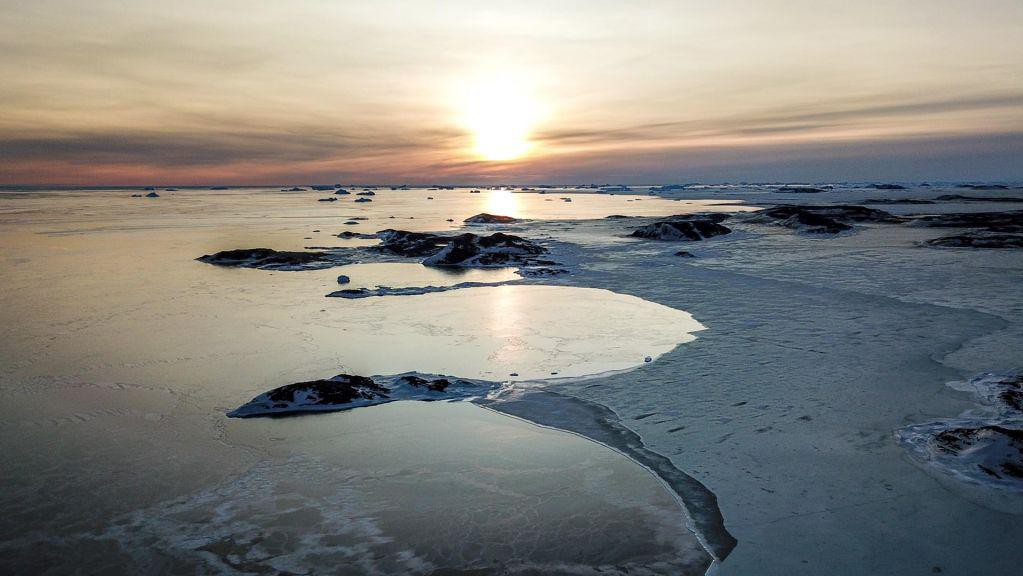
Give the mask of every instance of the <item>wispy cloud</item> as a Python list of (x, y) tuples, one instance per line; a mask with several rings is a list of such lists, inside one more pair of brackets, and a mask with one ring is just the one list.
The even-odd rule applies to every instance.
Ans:
[[(349, 175), (381, 181), (519, 177), (550, 181), (613, 172), (640, 179), (683, 169), (761, 157), (793, 170), (823, 166), (818, 162), (796, 166), (789, 161), (817, 145), (836, 153), (873, 142), (903, 142), (903, 148), (888, 151), (907, 168), (923, 169), (913, 158), (933, 153), (927, 143), (1009, 142), (1000, 137), (1023, 132), (1023, 59), (1017, 40), (1023, 33), (1023, 5), (1014, 0), (991, 0), (983, 10), (964, 12), (956, 0), (913, 0), (872, 6), (780, 0), (749, 4), (687, 0), (653, 0), (638, 6), (578, 0), (553, 4), (539, 0), (484, 3), (450, 0), (434, 5), (386, 0), (370, 3), (297, 0), (286, 5), (258, 0), (156, 2), (42, 0), (13, 4), (0, 13), (0, 182), (262, 181)], [(459, 120), (460, 92), (481, 76), (512, 71), (529, 84), (546, 115), (533, 128), (534, 153), (517, 162), (483, 162), (471, 153), (472, 139)], [(1013, 173), (1019, 162), (1005, 162), (1003, 173)]]

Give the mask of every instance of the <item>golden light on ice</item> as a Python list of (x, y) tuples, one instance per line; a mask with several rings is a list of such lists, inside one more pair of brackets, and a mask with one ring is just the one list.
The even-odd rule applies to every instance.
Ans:
[(466, 104), (465, 121), (474, 138), (474, 152), (485, 160), (492, 161), (504, 161), (513, 160), (527, 154), (532, 148), (529, 136), (537, 115), (537, 107), (528, 93), (510, 82), (492, 82), (474, 86), (470, 91), (470, 96)]

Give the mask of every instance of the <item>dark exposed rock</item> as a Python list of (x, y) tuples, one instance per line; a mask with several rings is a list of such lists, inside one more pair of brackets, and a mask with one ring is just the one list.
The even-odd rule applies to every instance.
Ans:
[(833, 234), (851, 230), (852, 226), (839, 221), (827, 216), (812, 212), (798, 212), (785, 219), (777, 221), (777, 224), (789, 228), (812, 234)]
[(804, 213), (819, 215), (841, 221), (868, 222), (885, 222), (892, 223), (901, 222), (900, 218), (884, 211), (857, 205), (790, 205), (786, 204), (760, 210), (752, 213), (753, 216), (764, 216), (776, 220), (785, 220), (797, 214)]
[(331, 292), (333, 293), (328, 294), (329, 297), (336, 297), (352, 299), (368, 297), (377, 295), (376, 292), (367, 288), (350, 288)]
[(251, 417), (283, 412), (321, 411), (345, 406), (357, 401), (379, 401), (389, 399), (390, 390), (377, 384), (371, 378), (342, 374), (329, 379), (317, 380), (285, 385), (258, 396), (248, 403), (228, 414), (233, 417)]
[(625, 219), (630, 218), (629, 216), (614, 214), (616, 215), (609, 215), (604, 218), (606, 219)]
[(784, 186), (776, 189), (776, 192), (785, 193), (821, 193), (827, 191), (823, 188), (814, 187), (808, 186)]
[(900, 199), (869, 199), (862, 202), (864, 204), (877, 204), (881, 205), (888, 204), (926, 205), (932, 204), (936, 203), (931, 200), (917, 199), (904, 198)]
[(145, 197), (150, 198), (157, 198), (161, 196), (156, 192), (154, 191), (155, 192), (150, 192), (145, 195)]
[(333, 190), (335, 186), (331, 185), (311, 185), (310, 188), (316, 191), (326, 191)]
[(990, 230), (976, 230), (960, 234), (932, 239), (924, 242), (927, 246), (944, 247), (985, 248), (1023, 248), (1023, 230), (1019, 233), (1007, 232), (1001, 232)]
[(433, 374), (404, 373), (400, 375), (367, 377), (343, 374), (326, 379), (295, 383), (279, 387), (259, 395), (238, 408), (228, 413), (230, 417), (250, 417), (344, 410), (357, 407), (381, 404), (397, 400), (426, 400), (472, 398), (497, 386), (497, 382), (456, 378)]
[(375, 192), (374, 192), (370, 190), (365, 190), (357, 193), (358, 196), (375, 196)]
[(302, 270), (326, 268), (339, 264), (326, 253), (322, 252), (281, 252), (265, 248), (254, 248), (223, 251), (197, 258), (199, 261), (220, 266), (233, 267), (241, 267), (274, 270)]
[(371, 198), (361, 197), (353, 201), (356, 202), (372, 202)]
[(998, 398), (1003, 404), (1011, 409), (1019, 412), (1023, 412), (1023, 374), (1003, 378), (999, 383), (1003, 389), (998, 393)]
[(976, 202), (1005, 203), (1023, 203), (1023, 197), (1001, 197), (979, 196), (971, 196), (955, 194), (937, 196), (934, 200), (943, 201)]
[(812, 234), (834, 234), (853, 229), (847, 222), (882, 222), (889, 223), (900, 222), (901, 219), (885, 211), (856, 205), (779, 205), (754, 212), (745, 217), (746, 221), (757, 223), (770, 223)]
[(368, 239), (375, 239), (378, 237), (374, 234), (368, 234), (349, 231), (344, 231), (336, 235), (337, 237), (345, 239), (355, 238)]
[(1009, 211), (1007, 212), (989, 212), (957, 213), (923, 216), (915, 217), (910, 224), (916, 226), (929, 227), (1009, 229), (1006, 227), (1023, 227), (1023, 211)]
[(343, 189), (339, 189), (334, 192), (335, 195), (350, 195), (349, 191)]
[(488, 236), (469, 233), (454, 236), (392, 229), (386, 229), (373, 234), (362, 234), (344, 231), (337, 236), (341, 238), (370, 238), (379, 239), (381, 243), (365, 248), (371, 251), (378, 251), (404, 257), (427, 257), (422, 263), (428, 266), (481, 267), (513, 264), (535, 266), (544, 266), (555, 264), (535, 257), (547, 253), (547, 249), (527, 239), (503, 233), (495, 233)]
[(536, 267), (532, 268), (524, 268), (519, 270), (517, 273), (525, 277), (538, 277), (551, 276), (563, 274), (567, 274), (568, 270), (559, 268), (545, 267)]
[(441, 378), (430, 380), (414, 375), (406, 375), (400, 377), (399, 380), (416, 388), (425, 388), (432, 391), (441, 392), (445, 391), (451, 384), (451, 381), (446, 378)]
[(500, 224), (513, 223), (518, 220), (509, 216), (499, 215), (495, 215), (487, 213), (481, 213), (466, 219), (462, 222), (474, 224)]
[(695, 255), (690, 252), (682, 250), (682, 251), (675, 252), (675, 256), (686, 258), (695, 258)]
[(956, 186), (957, 188), (975, 190), (1006, 190), (1010, 189), (1008, 185), (994, 184), (960, 184)]
[(629, 235), (633, 237), (669, 241), (676, 241), (683, 240), (696, 241), (730, 233), (732, 230), (718, 223), (729, 217), (724, 214), (707, 214), (705, 215), (692, 215), (678, 216), (668, 220), (659, 221), (635, 230)]
[(447, 243), (442, 249), (423, 261), (424, 266), (455, 266), (459, 267), (482, 266), (494, 266), (535, 262), (534, 257), (547, 252), (546, 248), (520, 237), (497, 232), (489, 236), (480, 236), (469, 233), (447, 238)]
[(936, 449), (946, 454), (958, 457), (970, 452), (973, 459), (982, 459), (975, 464), (982, 472), (999, 479), (1009, 478), (1023, 479), (1023, 430), (997, 425), (987, 425), (974, 428), (958, 427), (942, 431), (934, 436), (933, 441)]
[(334, 202), (338, 200), (336, 197), (328, 197), (326, 198), (321, 198), (317, 200), (320, 202)]
[(337, 282), (339, 285), (348, 284), (350, 281), (350, 277), (346, 275), (339, 275), (337, 278)]
[(880, 190), (903, 190), (907, 187), (897, 184), (875, 184), (877, 183), (868, 185), (869, 188)]
[(344, 289), (328, 293), (327, 297), (350, 299), (358, 299), (388, 296), (410, 296), (451, 291), (469, 288), (488, 287), (511, 283), (509, 282), (496, 282), (492, 283), (478, 282), (464, 282), (455, 284), (439, 286), (413, 286), (393, 288), (388, 286), (378, 286), (373, 289), (366, 288), (350, 289)]
[(374, 248), (402, 256), (411, 257), (428, 256), (436, 253), (448, 243), (450, 237), (427, 233), (389, 229), (377, 232), (376, 237), (381, 238), (381, 244)]

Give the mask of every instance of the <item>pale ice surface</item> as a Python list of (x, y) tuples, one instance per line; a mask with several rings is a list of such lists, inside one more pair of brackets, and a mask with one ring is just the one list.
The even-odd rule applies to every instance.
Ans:
[[(222, 423), (215, 439), (202, 440), (209, 430), (186, 430), (173, 439), (160, 431), (203, 420), (202, 407), (169, 405), (165, 399), (130, 390), (132, 404), (148, 415), (116, 413), (125, 396), (94, 389), (85, 403), (106, 402), (105, 411), (54, 424), (64, 427), (68, 440), (55, 448), (80, 477), (70, 484), (58, 471), (44, 466), (35, 471), (52, 501), (39, 501), (19, 485), (4, 493), (5, 519), (0, 537), (0, 569), (7, 573), (73, 572), (85, 566), (88, 573), (177, 574), (325, 573), (398, 575), (467, 570), (555, 574), (703, 574), (712, 559), (679, 520), (678, 503), (653, 476), (618, 453), (578, 437), (505, 417), (469, 404), (403, 402), (328, 416)], [(118, 440), (120, 452), (96, 436), (105, 426), (136, 433)], [(14, 451), (19, 466), (48, 460)], [(18, 419), (24, 425), (47, 424), (44, 417)], [(63, 491), (72, 489), (80, 496), (65, 505)]]
[[(482, 194), (437, 191), (379, 192), (372, 204), (316, 203), (319, 193), (232, 192), (205, 198), (203, 192), (169, 192), (156, 199), (127, 198), (127, 192), (73, 193), (57, 201), (32, 195), (0, 199), (4, 306), (0, 313), (1, 391), (5, 449), (15, 456), (6, 505), (44, 489), (58, 503), (133, 470), (171, 460), (189, 477), (175, 484), (173, 497), (186, 497), (239, 477), (265, 456), (270, 441), (286, 450), (294, 441), (286, 435), (236, 441), (252, 422), (224, 422), (223, 411), (281, 384), (327, 377), (346, 370), (367, 374), (413, 370), (482, 377), (518, 372), (524, 378), (614, 370), (593, 348), (573, 350), (573, 342), (604, 346), (618, 333), (660, 347), (660, 358), (642, 363), (659, 350), (620, 349), (611, 355), (634, 369), (597, 378), (548, 380), (549, 390), (605, 407), (641, 438), (646, 450), (664, 457), (715, 494), (727, 528), (739, 543), (718, 567), (718, 574), (964, 574), (1015, 575), (1023, 561), (1023, 522), (998, 496), (937, 479), (913, 463), (893, 437), (898, 428), (955, 415), (973, 406), (973, 399), (944, 385), (983, 372), (1001, 372), (1023, 365), (1023, 252), (922, 248), (918, 243), (948, 231), (892, 225), (857, 225), (854, 234), (817, 238), (770, 226), (726, 223), (734, 233), (697, 243), (654, 243), (625, 238), (644, 219), (602, 220), (612, 214), (651, 216), (731, 208), (718, 202), (779, 203), (857, 202), (870, 198), (928, 198), (964, 191), (948, 186), (881, 191), (848, 184), (816, 195), (775, 193), (772, 186), (695, 187), (659, 193), (676, 199), (574, 194), (572, 204), (556, 200), (565, 193), (501, 194), (495, 202), (518, 202), (523, 211), (502, 210)], [(314, 245), (346, 246), (335, 234), (344, 229), (372, 232), (382, 228), (449, 230), (480, 211), (536, 220), (491, 228), (550, 243), (552, 258), (571, 266), (571, 273), (513, 286), (358, 300), (324, 299), (342, 272), (358, 281), (358, 266), (310, 273), (219, 269), (189, 259), (219, 250), (257, 246), (292, 250)], [(606, 333), (546, 341), (525, 324), (495, 340), (482, 320), (505, 289), (525, 299), (516, 309), (529, 316), (537, 284), (588, 289), (602, 295), (571, 313), (586, 315), (584, 327), (599, 325), (604, 301), (621, 303), (623, 319), (630, 296), (642, 315)], [(669, 337), (657, 330), (630, 331), (667, 310), (686, 311), (705, 328), (683, 346), (685, 328)], [(899, 214), (1019, 209), (1011, 202), (873, 206)], [(61, 455), (120, 462), (68, 482)], [(147, 500), (143, 489), (129, 503), (110, 495), (103, 505), (126, 513), (161, 501), (157, 482)], [(154, 455), (134, 444), (109, 444), (105, 439), (127, 434), (154, 445), (181, 429), (173, 447)], [(381, 351), (373, 330), (411, 334), (417, 346)], [(460, 310), (457, 322), (419, 313), (423, 303), (440, 302)], [(88, 516), (84, 503), (54, 510), (59, 521), (78, 527)], [(383, 306), (393, 318), (369, 330), (356, 327), (373, 314), (362, 306)], [(466, 355), (421, 348), (432, 339), (452, 350), (469, 342)], [(9, 418), (32, 408), (41, 412), (28, 423)], [(367, 282), (394, 286), (398, 270)], [(69, 426), (79, 431), (70, 447), (60, 445)], [(108, 401), (90, 404), (92, 387), (99, 387)], [(133, 414), (132, 427), (103, 411)], [(342, 226), (342, 217), (370, 217), (357, 226)], [(170, 403), (192, 409), (168, 412), (152, 408)], [(311, 430), (333, 416), (304, 418)], [(21, 508), (15, 519), (37, 518)], [(675, 257), (680, 248), (697, 257)], [(396, 310), (414, 319), (401, 323)]]
[[(390, 555), (403, 555), (402, 542), (437, 551), (419, 566), (471, 567), (474, 554), (543, 571), (586, 572), (588, 566), (618, 566), (636, 573), (702, 573), (710, 558), (690, 531), (676, 496), (646, 470), (619, 453), (561, 432), (545, 430), (467, 405), (456, 410), (434, 403), (400, 412), (390, 407), (303, 420), (296, 437), (282, 433), (298, 419), (230, 423), (224, 413), (263, 391), (291, 382), (328, 377), (341, 372), (372, 374), (417, 370), (506, 379), (582, 375), (632, 368), (691, 339), (702, 326), (686, 312), (597, 288), (515, 285), (388, 299), (346, 300), (326, 297), (344, 272), (352, 287), (446, 285), (468, 281), (500, 282), (519, 277), (511, 269), (448, 271), (408, 262), (368, 263), (316, 271), (288, 272), (222, 268), (195, 261), (195, 257), (223, 249), (259, 246), (291, 251), (318, 244), (351, 245), (335, 236), (348, 216), (312, 195), (251, 191), (171, 191), (156, 199), (131, 198), (128, 191), (0, 193), (0, 293), (0, 441), (5, 453), (0, 526), (0, 571), (68, 571), (83, 565), (110, 572), (305, 569), (316, 556), (279, 554), (281, 546), (310, 545), (312, 536), (289, 523), (318, 521), (315, 508), (339, 507), (338, 516), (315, 525), (327, 532), (339, 527), (352, 485), (356, 501), (408, 497), (409, 503), (372, 508), (367, 515), (394, 517), (391, 528), (376, 536), (355, 532)], [(359, 224), (373, 230), (397, 224), (385, 215), (401, 206), (403, 192), (380, 192), (369, 206), (380, 212)], [(657, 204), (592, 195), (592, 215)], [(375, 450), (395, 468), (378, 473), (351, 463), (355, 452)], [(356, 418), (356, 426), (339, 432), (344, 441), (311, 442), (335, 418)], [(411, 511), (424, 521), (420, 534), (395, 533)], [(423, 542), (437, 537), (428, 521), (450, 524), (449, 542)], [(458, 427), (458, 442), (431, 429), (433, 420)], [(339, 475), (337, 494), (323, 494), (321, 473)], [(418, 454), (446, 453), (449, 463), (413, 464)], [(346, 553), (364, 544), (345, 540), (327, 546), (332, 554)], [(272, 495), (296, 493), (296, 502), (277, 511)], [(549, 531), (573, 525), (571, 547)], [(329, 451), (352, 468), (322, 468)], [(463, 485), (449, 495), (450, 473), (458, 473)], [(413, 565), (394, 564), (388, 570), (405, 574)], [(208, 524), (208, 532), (190, 526), (189, 518)], [(438, 442), (429, 453), (419, 445), (431, 438)], [(521, 455), (511, 458), (517, 440), (523, 442)], [(460, 210), (467, 215), (481, 211), (475, 204)], [(585, 216), (588, 199), (575, 204)]]

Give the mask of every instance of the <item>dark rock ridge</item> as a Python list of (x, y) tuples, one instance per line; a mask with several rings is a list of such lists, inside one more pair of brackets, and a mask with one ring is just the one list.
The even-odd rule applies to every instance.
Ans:
[(862, 202), (864, 204), (876, 204), (880, 205), (891, 204), (922, 205), (928, 205), (936, 203), (931, 200), (917, 199), (903, 198), (901, 199), (869, 199)]
[(361, 405), (389, 400), (390, 390), (375, 383), (371, 378), (342, 374), (331, 378), (291, 384), (279, 387), (258, 396), (251, 401), (228, 414), (232, 417), (247, 417), (273, 414), (331, 410), (349, 406), (357, 402)]
[(666, 220), (658, 221), (635, 230), (629, 235), (633, 237), (667, 241), (697, 241), (731, 233), (730, 229), (719, 223), (728, 218), (728, 214), (695, 214), (676, 216)]
[(567, 274), (570, 272), (566, 269), (541, 266), (539, 267), (524, 268), (517, 271), (517, 273), (521, 276), (529, 278), (553, 276), (563, 274)]
[(336, 197), (325, 197), (327, 198), (321, 198), (317, 200), (320, 202), (334, 202), (338, 200)]
[(758, 216), (763, 215), (775, 220), (784, 220), (796, 214), (805, 213), (815, 214), (841, 221), (866, 222), (878, 222), (895, 223), (903, 221), (898, 217), (881, 210), (855, 205), (789, 205), (785, 204), (761, 210), (751, 213)]
[(549, 264), (551, 262), (536, 260), (536, 256), (547, 253), (547, 249), (521, 237), (498, 232), (486, 237), (468, 233), (449, 238), (447, 244), (440, 250), (424, 260), (423, 264), (429, 266), (476, 267), (501, 266), (516, 264)]
[(878, 222), (891, 223), (900, 222), (901, 219), (885, 211), (856, 205), (821, 205), (817, 206), (801, 205), (780, 205), (753, 212), (744, 218), (748, 222), (773, 224), (812, 234), (832, 234), (850, 230), (853, 228), (848, 222)]
[(785, 219), (775, 222), (779, 225), (804, 232), (816, 234), (833, 234), (845, 231), (852, 230), (852, 226), (829, 217), (813, 212), (797, 212)]
[(398, 375), (370, 377), (342, 374), (326, 379), (295, 383), (279, 387), (257, 396), (226, 415), (239, 418), (334, 411), (381, 404), (397, 400), (430, 400), (468, 398), (484, 393), (497, 386), (498, 383), (426, 374), (407, 373)]
[(472, 216), (463, 220), (464, 223), (477, 224), (504, 224), (517, 222), (517, 219), (509, 216), (499, 215), (495, 215), (487, 213), (482, 213)]
[(784, 186), (776, 189), (776, 192), (785, 193), (821, 193), (826, 191), (827, 189), (809, 186)]
[(924, 245), (935, 247), (970, 248), (1023, 248), (1023, 233), (1003, 232), (988, 230), (977, 230), (955, 235), (941, 237), (925, 241)]
[(154, 191), (155, 192), (150, 192), (145, 195), (145, 197), (150, 198), (157, 198), (161, 196), (156, 192)]
[(953, 457), (963, 457), (967, 451), (975, 457), (982, 452), (986, 453), (981, 461), (973, 463), (980, 471), (997, 479), (1015, 478), (1023, 481), (1023, 429), (1010, 428), (999, 425), (987, 425), (978, 427), (951, 428), (935, 435), (933, 441), (937, 450)]
[(1015, 231), (1018, 228), (1023, 228), (1023, 210), (1019, 211), (993, 212), (956, 213), (921, 216), (914, 217), (911, 222), (912, 226), (931, 227), (968, 228), (983, 228)]
[(431, 380), (415, 375), (407, 375), (398, 377), (398, 380), (417, 388), (423, 388), (437, 392), (443, 392), (451, 385), (451, 381), (446, 378), (439, 378)]
[(345, 239), (355, 238), (370, 239), (375, 239), (378, 237), (374, 234), (368, 234), (349, 231), (344, 231), (336, 235), (337, 237)]
[(880, 190), (905, 190), (907, 187), (897, 184), (875, 184), (877, 183), (868, 185), (869, 188)]
[(1001, 389), (998, 393), (998, 400), (1009, 409), (1023, 413), (1023, 374), (1012, 376), (1008, 376), (997, 382)]
[(989, 411), (1008, 418), (1013, 418), (1023, 414), (1023, 370), (1006, 374), (986, 373), (971, 380), (967, 383), (951, 383), (951, 387), (957, 390), (970, 392), (978, 402)]
[(951, 194), (949, 195), (942, 195), (935, 198), (935, 200), (944, 201), (977, 202), (1006, 203), (1023, 203), (1023, 197), (1001, 197), (979, 196), (971, 196), (955, 194)]
[(420, 257), (434, 254), (447, 244), (449, 238), (444, 236), (430, 233), (403, 231), (402, 230), (387, 229), (378, 232), (375, 236), (381, 240), (380, 244), (373, 248), (406, 257)]
[(896, 431), (896, 437), (915, 459), (952, 474), (956, 478), (987, 486), (1023, 492), (1023, 391), (1023, 372), (1017, 371), (1010, 374), (985, 373), (967, 382), (955, 382), (948, 385), (955, 389), (972, 393), (986, 417), (977, 417), (978, 410), (969, 411), (959, 418), (911, 426)]
[(455, 236), (389, 229), (378, 232), (375, 236), (381, 240), (380, 244), (370, 248), (405, 257), (426, 257), (422, 263), (427, 266), (482, 267), (521, 264), (547, 265), (552, 263), (535, 257), (547, 253), (547, 249), (529, 240), (518, 236), (497, 232), (488, 236), (466, 233)]
[(214, 254), (202, 256), (196, 259), (202, 262), (225, 267), (240, 267), (283, 271), (320, 269), (335, 266), (340, 263), (330, 255), (323, 252), (299, 252), (277, 251), (266, 248), (253, 248), (222, 251)]
[(373, 201), (369, 198), (363, 197), (359, 197), (361, 198), (357, 198), (354, 202), (371, 202)]
[(466, 282), (449, 285), (439, 286), (405, 287), (394, 288), (387, 286), (379, 286), (375, 288), (355, 288), (338, 290), (330, 293), (325, 296), (347, 299), (357, 299), (386, 296), (409, 296), (452, 291), (467, 288), (490, 287), (515, 283), (517, 280), (489, 283), (481, 282)]
[(960, 184), (955, 187), (957, 188), (975, 190), (1006, 190), (1010, 189), (1009, 186), (1000, 184)]

